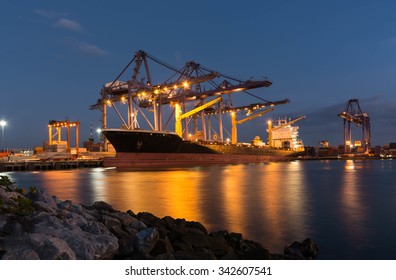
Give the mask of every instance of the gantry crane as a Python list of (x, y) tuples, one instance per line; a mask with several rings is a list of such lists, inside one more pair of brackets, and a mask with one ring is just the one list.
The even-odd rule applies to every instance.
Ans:
[(368, 114), (363, 112), (359, 104), (358, 99), (350, 99), (347, 103), (345, 110), (341, 113), (337, 115), (343, 119), (344, 123), (344, 153), (350, 153), (352, 149), (351, 150), (352, 142), (351, 123), (355, 123), (357, 127), (362, 126), (362, 137), (363, 149), (365, 153), (368, 153), (370, 148), (370, 120)]
[[(136, 52), (133, 58), (116, 78), (102, 88), (100, 98), (89, 109), (100, 109), (102, 113), (102, 127), (107, 128), (107, 108), (112, 107), (121, 120), (123, 128), (132, 129), (137, 129), (136, 116), (138, 112), (146, 121), (153, 131), (159, 131), (166, 130), (171, 117), (175, 116), (175, 129), (178, 135), (187, 140), (189, 119), (197, 114), (201, 115), (202, 127), (206, 126), (204, 110), (217, 102), (220, 131), (222, 126), (221, 115), (224, 111), (223, 104), (224, 95), (230, 96), (233, 92), (242, 92), (260, 99), (269, 104), (274, 103), (251, 94), (247, 90), (271, 86), (272, 82), (266, 78), (259, 80), (240, 80), (209, 69), (193, 61), (188, 62), (179, 70), (141, 50)], [(164, 82), (156, 84), (152, 78), (152, 70), (149, 66), (149, 62), (154, 62), (156, 66), (171, 72), (171, 76)], [(132, 77), (125, 82), (119, 81), (126, 71), (134, 63)], [(117, 108), (118, 104), (128, 104), (127, 117), (125, 118)], [(198, 106), (190, 111), (187, 106), (188, 102), (198, 102)], [(164, 125), (163, 117), (166, 112), (170, 116)], [(146, 116), (145, 109), (153, 113), (152, 116)], [(163, 108), (163, 105), (169, 105), (173, 110), (169, 113), (168, 107)], [(224, 79), (220, 84), (217, 79)]]
[(268, 145), (271, 147), (275, 147), (272, 133), (277, 130), (287, 126), (290, 125), (291, 125), (300, 120), (304, 118), (305, 118), (305, 116), (301, 116), (297, 118), (288, 122), (284, 122), (284, 123), (279, 125), (275, 127), (274, 128), (271, 120), (268, 121), (268, 130), (267, 128), (268, 136)]
[[(63, 141), (62, 140), (61, 134), (62, 128), (66, 128), (66, 134), (67, 138), (66, 143), (67, 143), (66, 150), (69, 154), (71, 151), (71, 128), (75, 128), (76, 146), (77, 157), (79, 154), (79, 129), (80, 123), (79, 121), (73, 122), (72, 122), (68, 120), (62, 121), (50, 120), (48, 126), (48, 144), (51, 145), (55, 144), (59, 144)], [(53, 129), (57, 130), (55, 131), (57, 132), (53, 133)], [(55, 137), (57, 138), (55, 141)]]

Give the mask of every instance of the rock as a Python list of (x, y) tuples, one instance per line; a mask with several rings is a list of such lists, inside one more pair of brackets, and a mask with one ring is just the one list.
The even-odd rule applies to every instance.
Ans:
[(147, 228), (138, 232), (135, 236), (135, 244), (138, 250), (143, 253), (149, 254), (156, 244), (159, 238), (159, 232), (154, 228)]
[(301, 243), (297, 241), (295, 241), (289, 245), (285, 247), (284, 252), (285, 255), (288, 256), (289, 256), (295, 259), (304, 259), (304, 258), (301, 251)]
[(226, 240), (224, 237), (223, 232), (214, 232), (216, 233), (211, 233), (210, 236), (211, 238), (208, 240), (211, 242), (211, 246), (212, 250), (216, 257), (221, 258), (227, 254), (232, 248), (228, 245)]
[(119, 244), (118, 250), (116, 254), (118, 256), (124, 258), (133, 254), (135, 250), (135, 246), (134, 239), (130, 237), (126, 238), (119, 238), (118, 241), (118, 246)]
[(258, 243), (253, 241), (248, 240), (244, 240), (242, 246), (241, 254), (240, 258), (242, 259), (249, 260), (267, 260), (271, 259), (271, 257), (269, 251), (261, 246), (262, 245)]
[(10, 215), (8, 214), (3, 214), (1, 215), (0, 216), (0, 233), (3, 232), (7, 232), (7, 225), (9, 224), (8, 221), (10, 219)]
[[(49, 215), (46, 217), (42, 217), (39, 223), (34, 225), (33, 233), (48, 235), (64, 240), (75, 253), (77, 259), (105, 259), (116, 254), (118, 248), (118, 241), (116, 237), (110, 233), (104, 225), (99, 223), (92, 227), (92, 223), (86, 226), (80, 227), (71, 224)], [(96, 232), (92, 234), (92, 228), (96, 228)], [(88, 231), (84, 230), (88, 229)]]
[(183, 252), (185, 253), (189, 253), (193, 251), (193, 248), (191, 243), (190, 242), (186, 242), (180, 239), (179, 239), (172, 241), (172, 246), (177, 253)]
[(107, 215), (118, 220), (124, 226), (129, 226), (133, 223), (139, 222), (140, 221), (130, 215), (126, 213), (120, 212), (112, 212)]
[(90, 207), (93, 209), (95, 209), (99, 211), (106, 211), (110, 213), (115, 212), (115, 211), (111, 205), (105, 202), (101, 201), (97, 201)]
[(317, 255), (319, 251), (318, 245), (310, 238), (308, 238), (304, 240), (301, 245), (301, 249), (303, 256), (307, 259), (314, 259)]
[(50, 207), (53, 208), (57, 208), (57, 202), (56, 197), (52, 196), (51, 196), (46, 192), (42, 190), (37, 190), (34, 192), (30, 192), (25, 196), (33, 201), (41, 201), (47, 204), (49, 208)]
[(243, 238), (241, 233), (229, 233), (225, 232), (224, 235), (225, 239), (226, 239), (228, 244), (235, 250), (241, 250), (242, 246)]
[(63, 213), (67, 219), (68, 223), (75, 225), (81, 228), (85, 227), (88, 223), (88, 222), (84, 216), (69, 211), (63, 210), (62, 214)]
[(178, 238), (178, 239), (187, 244), (191, 244), (192, 248), (209, 248), (211, 247), (211, 243), (209, 240), (209, 236), (205, 234), (199, 229), (198, 229), (191, 228)]
[(165, 226), (164, 222), (159, 218), (152, 214), (147, 212), (141, 212), (137, 214), (137, 218), (149, 227), (162, 228)]
[(58, 208), (61, 209), (66, 209), (66, 210), (70, 209), (72, 205), (72, 201), (68, 200), (64, 200), (66, 201), (63, 201), (57, 204)]
[(150, 254), (154, 256), (165, 255), (169, 255), (174, 253), (174, 250), (171, 243), (167, 237), (165, 236), (164, 238), (160, 238), (156, 243), (153, 249), (150, 253)]
[(101, 221), (107, 228), (118, 226), (120, 227), (121, 226), (121, 222), (118, 219), (110, 217), (111, 216), (103, 215)]
[(186, 221), (185, 226), (189, 228), (194, 228), (199, 230), (206, 234), (208, 234), (207, 230), (206, 229), (201, 223), (193, 221)]
[(48, 212), (53, 214), (56, 215), (57, 213), (56, 209), (48, 205), (46, 202), (42, 201), (34, 201), (33, 200), (32, 205), (35, 209), (35, 210)]
[(316, 257), (318, 253), (319, 250), (317, 245), (312, 239), (308, 238), (301, 242), (303, 243), (296, 241), (294, 242), (286, 247), (285, 246), (284, 253), (285, 255), (295, 259), (312, 259)]
[(71, 249), (65, 241), (59, 238), (46, 235), (34, 234), (30, 234), (30, 242), (35, 252), (39, 255), (40, 259), (45, 260), (71, 260), (76, 259), (75, 253)]
[(15, 248), (11, 250), (7, 251), (2, 255), (1, 259), (4, 260), (40, 260), (40, 258), (36, 252), (32, 249), (25, 247), (18, 247), (20, 248)]

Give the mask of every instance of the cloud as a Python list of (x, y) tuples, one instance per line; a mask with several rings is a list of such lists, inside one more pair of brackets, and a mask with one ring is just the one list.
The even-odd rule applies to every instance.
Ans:
[(83, 42), (77, 42), (76, 44), (76, 48), (81, 51), (88, 54), (100, 56), (108, 54), (108, 52), (95, 45), (90, 44)]
[(55, 22), (53, 26), (57, 28), (60, 28), (68, 30), (77, 32), (81, 32), (83, 29), (81, 25), (76, 21), (64, 18), (62, 18)]
[(55, 11), (49, 10), (34, 9), (33, 11), (37, 14), (43, 17), (48, 18), (59, 18), (64, 17), (68, 14), (64, 13), (60, 13)]

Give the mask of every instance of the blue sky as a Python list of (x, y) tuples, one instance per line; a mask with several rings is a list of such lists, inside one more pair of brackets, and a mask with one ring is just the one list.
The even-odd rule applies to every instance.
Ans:
[[(1, 84), (0, 119), (6, 119), (5, 136), (6, 146), (14, 148), (30, 148), (41, 145), (47, 138), (47, 121), (68, 119), (81, 122), (81, 142), (89, 137), (91, 122), (94, 129), (100, 126), (100, 111), (90, 111), (89, 106), (95, 103), (104, 83), (112, 81), (138, 50), (143, 50), (178, 68), (182, 67), (186, 61), (193, 60), (207, 67), (242, 79), (268, 77), (273, 83), (272, 87), (254, 93), (267, 100), (291, 99), (291, 103), (277, 107), (272, 117), (286, 117), (295, 118), (305, 114), (305, 120), (298, 122), (300, 135), (306, 145), (315, 145), (322, 140), (329, 140), (332, 146), (343, 142), (343, 123), (337, 114), (343, 111), (348, 100), (358, 98), (362, 109), (371, 117), (372, 145), (382, 145), (396, 141), (396, 16), (396, 3), (392, 1), (189, 1), (116, 1), (2, 1), (0, 12), (0, 80)], [(266, 138), (265, 116), (239, 127), (238, 136), (241, 141), (249, 141), (256, 135)]]

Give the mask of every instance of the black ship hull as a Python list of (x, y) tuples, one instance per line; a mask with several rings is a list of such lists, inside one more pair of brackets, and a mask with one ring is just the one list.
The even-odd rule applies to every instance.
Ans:
[(117, 153), (194, 153), (211, 154), (216, 153), (216, 151), (193, 142), (185, 141), (175, 133), (167, 132), (161, 132), (141, 130), (106, 129), (108, 130), (103, 130), (103, 133), (108, 140), (114, 147)]
[(294, 159), (287, 155), (291, 155), (290, 151), (284, 151), (232, 145), (208, 144), (183, 141), (177, 134), (169, 132), (160, 132), (140, 130), (106, 129), (103, 133), (116, 150), (116, 156), (104, 158), (103, 163), (104, 167), (135, 168), (159, 168), (180, 167), (204, 165), (217, 164), (236, 164), (259, 163), (274, 161), (288, 161)]

